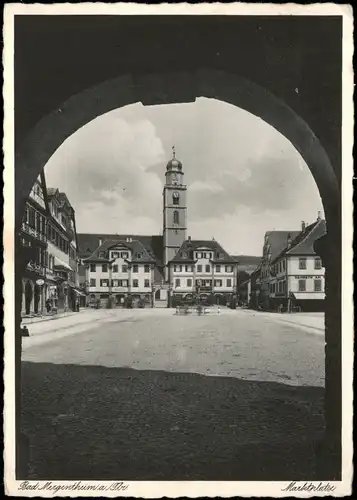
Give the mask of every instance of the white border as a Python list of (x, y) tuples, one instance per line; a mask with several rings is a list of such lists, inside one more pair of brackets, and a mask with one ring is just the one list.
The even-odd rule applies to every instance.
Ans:
[[(4, 267), (5, 359), (4, 457), (6, 494), (13, 496), (41, 496), (45, 497), (62, 496), (104, 496), (111, 497), (124, 496), (154, 498), (165, 496), (174, 498), (184, 496), (192, 497), (269, 496), (276, 497), (345, 496), (350, 494), (353, 469), (352, 461), (353, 377), (353, 286), (353, 261), (352, 240), (353, 236), (352, 191), (353, 161), (353, 68), (352, 64), (353, 48), (353, 13), (350, 5), (324, 4), (299, 5), (295, 4), (247, 4), (243, 3), (227, 4), (202, 4), (198, 5), (178, 4), (143, 5), (133, 3), (103, 4), (82, 3), (78, 4), (27, 5), (21, 4), (6, 4), (4, 11), (4, 49), (3, 53), (4, 69), (4, 174)], [(53, 492), (25, 491), (18, 488), (21, 482), (14, 479), (15, 459), (15, 447), (13, 437), (15, 433), (13, 388), (15, 384), (13, 365), (14, 356), (13, 335), (14, 302), (8, 298), (14, 297), (14, 243), (13, 239), (14, 217), (14, 177), (13, 173), (14, 157), (14, 78), (13, 65), (14, 15), (101, 15), (105, 14), (118, 15), (165, 15), (339, 15), (343, 16), (343, 87), (342, 190), (343, 194), (342, 211), (343, 264), (342, 271), (342, 311), (343, 423), (342, 443), (343, 449), (343, 477), (341, 482), (329, 483), (336, 488), (331, 492), (282, 492), (288, 482), (125, 482), (129, 489), (119, 491), (102, 491), (64, 490), (57, 495)], [(98, 484), (107, 485), (112, 483), (106, 482), (97, 483), (82, 481), (82, 486)], [(52, 482), (64, 487), (76, 482)]]

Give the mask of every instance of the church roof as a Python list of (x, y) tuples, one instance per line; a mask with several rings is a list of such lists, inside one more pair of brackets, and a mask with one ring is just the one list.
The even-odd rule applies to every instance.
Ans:
[(218, 252), (222, 256), (218, 259), (212, 259), (213, 261), (217, 261), (217, 263), (234, 263), (236, 262), (234, 258), (230, 256), (216, 240), (189, 240), (184, 241), (181, 246), (179, 250), (171, 262), (192, 262), (195, 260), (193, 256), (194, 251), (201, 248), (205, 248), (214, 251), (216, 256)]
[(177, 170), (175, 169), (182, 170), (182, 163), (176, 157), (175, 148), (173, 145), (173, 156), (171, 160), (167, 163), (167, 170), (173, 170), (171, 169)]

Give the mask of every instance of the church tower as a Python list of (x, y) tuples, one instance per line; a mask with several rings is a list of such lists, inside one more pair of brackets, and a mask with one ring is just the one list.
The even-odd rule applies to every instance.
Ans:
[(173, 259), (181, 246), (183, 241), (187, 239), (187, 201), (186, 199), (187, 187), (184, 183), (183, 178), (184, 174), (181, 162), (176, 158), (175, 149), (173, 146), (173, 158), (168, 162), (165, 173), (166, 179), (163, 192), (163, 238), (164, 252), (165, 280), (168, 281), (168, 269), (167, 265), (169, 261)]

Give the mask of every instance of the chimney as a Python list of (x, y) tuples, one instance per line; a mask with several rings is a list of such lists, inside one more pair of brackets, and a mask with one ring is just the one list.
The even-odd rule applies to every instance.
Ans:
[(318, 219), (318, 221), (321, 220), (321, 211), (318, 211), (317, 221)]
[(291, 246), (292, 240), (291, 235), (292, 234), (288, 233), (287, 242), (287, 248), (290, 248)]
[(100, 237), (98, 241), (99, 245), (100, 247), (102, 244), (102, 240)]
[(306, 225), (305, 221), (302, 221), (301, 226), (301, 230), (302, 232), (305, 231)]

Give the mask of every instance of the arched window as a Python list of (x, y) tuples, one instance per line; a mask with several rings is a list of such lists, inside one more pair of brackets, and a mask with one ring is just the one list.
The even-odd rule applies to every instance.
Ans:
[(179, 213), (176, 209), (173, 213), (173, 223), (175, 224), (179, 224)]

